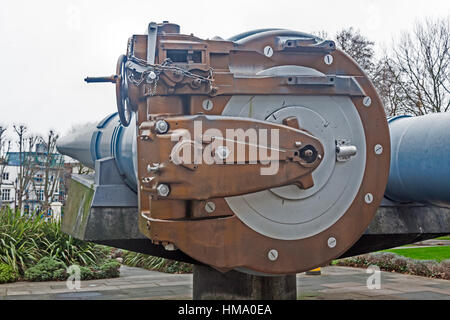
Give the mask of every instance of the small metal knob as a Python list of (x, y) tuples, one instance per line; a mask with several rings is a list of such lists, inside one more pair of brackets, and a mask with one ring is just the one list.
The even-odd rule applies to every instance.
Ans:
[(164, 134), (168, 132), (169, 128), (169, 124), (164, 120), (158, 120), (155, 125), (155, 128), (156, 132), (160, 134)]

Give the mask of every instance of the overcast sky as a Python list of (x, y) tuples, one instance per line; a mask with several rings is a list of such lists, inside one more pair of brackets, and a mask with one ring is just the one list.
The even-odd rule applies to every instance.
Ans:
[(0, 125), (27, 124), (31, 133), (44, 134), (51, 128), (63, 135), (74, 125), (99, 120), (116, 110), (114, 85), (110, 84), (87, 84), (82, 80), (87, 76), (110, 75), (114, 73), (117, 57), (126, 51), (127, 39), (133, 34), (143, 34), (149, 21), (161, 22), (165, 20), (179, 24), (183, 33), (191, 33), (202, 38), (211, 38), (217, 35), (225, 38), (252, 29), (272, 27), (291, 29), (306, 32), (325, 30), (332, 36), (338, 30), (352, 26), (378, 45), (389, 44), (401, 31), (410, 30), (416, 20), (425, 17), (443, 17), (450, 14), (450, 0), (411, 1), (395, 0), (371, 0), (253, 1), (235, 0), (213, 1), (177, 1), (173, 0), (151, 1), (91, 1), (67, 1), (61, 0), (35, 1), (1, 0), (0, 13)]

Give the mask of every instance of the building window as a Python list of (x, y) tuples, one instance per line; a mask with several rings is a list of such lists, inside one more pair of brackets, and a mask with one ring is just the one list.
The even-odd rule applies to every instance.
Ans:
[(3, 172), (2, 176), (2, 180), (4, 181), (8, 181), (9, 179), (9, 173), (7, 172)]
[(35, 178), (34, 178), (37, 183), (41, 183), (43, 180), (43, 175), (41, 174), (36, 174)]
[(1, 192), (1, 197), (2, 201), (10, 201), (10, 191), (12, 190), (8, 189), (2, 189)]
[(44, 194), (43, 190), (37, 190), (36, 192), (37, 200), (39, 201), (43, 201), (44, 199)]

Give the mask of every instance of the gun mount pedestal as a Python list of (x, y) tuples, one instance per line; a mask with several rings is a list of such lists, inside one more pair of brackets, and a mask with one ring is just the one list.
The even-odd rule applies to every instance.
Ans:
[(194, 265), (193, 288), (193, 299), (196, 300), (297, 300), (296, 279), (296, 275), (274, 276), (269, 277), (252, 275), (233, 270), (225, 273), (222, 273), (208, 266)]

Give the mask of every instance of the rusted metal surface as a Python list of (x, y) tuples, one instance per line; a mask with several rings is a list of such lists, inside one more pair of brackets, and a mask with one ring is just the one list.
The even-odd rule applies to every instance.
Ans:
[[(165, 117), (141, 123), (139, 128), (141, 142), (145, 147), (140, 155), (147, 162), (147, 173), (141, 178), (141, 191), (149, 193), (158, 198), (157, 189), (161, 183), (170, 185), (170, 193), (164, 198), (171, 199), (193, 199), (197, 200), (238, 195), (290, 184), (294, 184), (304, 189), (311, 187), (313, 183), (311, 176), (312, 171), (320, 164), (324, 154), (323, 147), (319, 140), (306, 132), (283, 125), (249, 119), (228, 117), (196, 115), (192, 116)], [(251, 133), (257, 133), (256, 129), (261, 130), (277, 130), (280, 144), (262, 145), (249, 142), (245, 138), (251, 139)], [(271, 161), (279, 162), (277, 173), (272, 175), (262, 175), (261, 170)], [(231, 128), (239, 128), (243, 134), (226, 138), (225, 131)], [(160, 134), (155, 129), (162, 121), (170, 130)], [(195, 136), (195, 125), (201, 126), (205, 133)], [(215, 133), (206, 133), (213, 128)], [(188, 152), (188, 159), (182, 160)], [(248, 131), (250, 135), (243, 135)], [(227, 154), (222, 155), (220, 150)]]
[[(223, 271), (239, 268), (267, 274), (285, 274), (301, 272), (324, 264), (342, 254), (356, 242), (370, 223), (382, 199), (388, 176), (390, 153), (388, 126), (380, 98), (368, 78), (350, 57), (336, 48), (332, 41), (319, 41), (299, 36), (296, 32), (280, 30), (257, 33), (234, 42), (222, 40), (203, 40), (191, 35), (182, 35), (174, 25), (160, 24), (156, 39), (155, 64), (147, 64), (147, 35), (134, 35), (128, 42), (126, 75), (128, 79), (128, 93), (131, 109), (136, 111), (139, 195), (140, 231), (156, 243), (171, 244), (193, 258)], [(311, 172), (318, 167), (324, 152), (321, 141), (302, 129), (294, 119), (286, 118), (283, 125), (259, 122), (253, 119), (226, 119), (220, 116), (233, 95), (346, 96), (350, 98), (362, 122), (366, 142), (365, 167), (361, 184), (351, 204), (345, 212), (331, 227), (307, 238), (295, 240), (275, 239), (256, 232), (236, 217), (223, 197), (294, 183), (306, 188), (313, 184)], [(231, 164), (195, 165), (176, 165), (169, 156), (176, 141), (171, 140), (175, 132), (182, 130), (193, 134), (193, 120), (198, 120), (207, 128), (216, 128), (223, 133), (226, 129), (275, 128), (280, 129), (280, 145), (287, 153), (279, 153), (280, 172), (272, 177), (257, 174), (261, 166), (248, 164), (250, 157), (234, 158)], [(304, 76), (264, 75), (259, 72), (281, 66), (295, 66), (317, 70), (318, 76)], [(314, 146), (318, 156), (310, 163), (305, 162), (305, 154), (294, 162), (295, 142)], [(156, 120), (165, 120), (169, 128), (167, 132), (155, 133)], [(169, 193), (165, 196), (158, 195), (157, 187), (162, 184), (169, 186)], [(373, 151), (376, 144), (382, 144), (385, 152), (377, 154)], [(201, 143), (210, 143), (210, 137), (202, 137)], [(275, 250), (277, 254), (273, 260), (267, 254)], [(311, 156), (314, 152), (308, 151), (306, 156)]]

